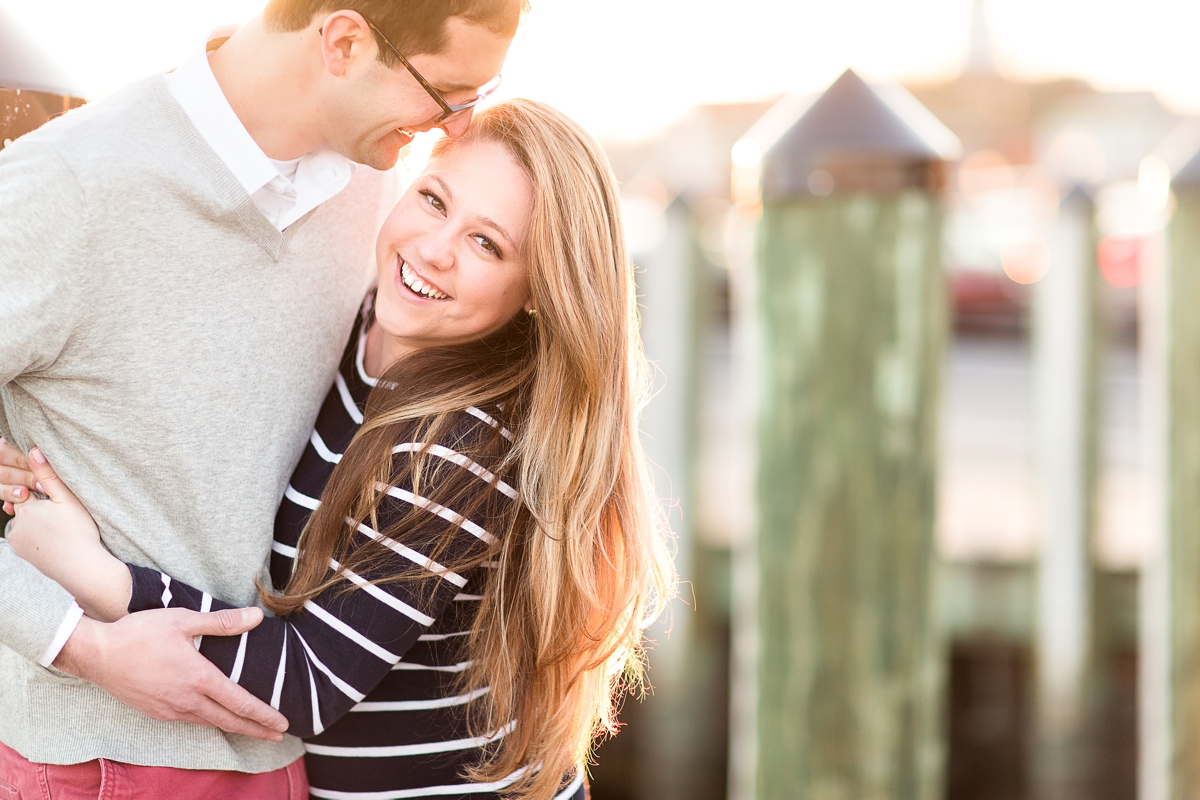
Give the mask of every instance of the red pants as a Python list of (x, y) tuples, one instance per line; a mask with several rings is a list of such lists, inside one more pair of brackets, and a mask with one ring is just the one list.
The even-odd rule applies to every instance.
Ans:
[(263, 774), (141, 766), (101, 759), (73, 765), (50, 765), (31, 762), (0, 742), (0, 800), (180, 800), (308, 800), (308, 786), (303, 757), (285, 768)]

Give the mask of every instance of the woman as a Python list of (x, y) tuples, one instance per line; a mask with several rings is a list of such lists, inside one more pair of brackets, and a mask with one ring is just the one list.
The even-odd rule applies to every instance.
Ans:
[[(200, 651), (248, 690), (280, 709), (308, 744), (307, 768), (315, 797), (511, 796), (532, 798), (583, 797), (582, 765), (597, 731), (613, 731), (612, 698), (626, 680), (638, 678), (642, 622), (659, 611), (672, 582), (637, 437), (636, 420), (644, 363), (638, 344), (631, 266), (624, 250), (614, 178), (598, 145), (563, 115), (531, 101), (510, 101), (481, 114), (464, 139), (440, 141), (429, 164), (386, 221), (378, 242), (379, 289), (367, 303), (278, 514), (271, 566), (276, 593), (259, 587), (264, 604), (278, 615), (238, 638), (205, 637)], [(105, 619), (164, 605), (210, 611), (225, 604), (152, 569), (120, 563), (103, 548), (89, 516), (68, 504), (30, 501), (20, 506), (9, 540), (18, 553), (69, 590), (89, 614)]]

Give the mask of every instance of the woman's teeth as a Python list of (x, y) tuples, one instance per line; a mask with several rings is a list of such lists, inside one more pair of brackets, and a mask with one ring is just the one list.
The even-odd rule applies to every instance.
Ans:
[(433, 299), (448, 299), (447, 295), (425, 284), (408, 266), (404, 261), (401, 268), (401, 275), (404, 285), (414, 292), (423, 296)]

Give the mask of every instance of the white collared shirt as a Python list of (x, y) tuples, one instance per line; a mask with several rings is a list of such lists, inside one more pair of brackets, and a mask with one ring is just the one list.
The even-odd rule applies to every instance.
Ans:
[(356, 166), (352, 161), (330, 150), (317, 150), (290, 161), (277, 161), (269, 158), (250, 135), (228, 102), (209, 65), (207, 48), (200, 48), (179, 67), (165, 76), (169, 91), (204, 139), (234, 175), (266, 218), (281, 231), (319, 205), (337, 194), (348, 185)]

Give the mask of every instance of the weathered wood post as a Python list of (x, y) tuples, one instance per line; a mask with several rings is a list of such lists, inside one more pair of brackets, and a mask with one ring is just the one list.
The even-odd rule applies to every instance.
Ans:
[(1084, 751), (1092, 657), (1091, 604), (1097, 470), (1098, 418), (1098, 370), (1100, 319), (1093, 201), (1078, 187), (1061, 202), (1058, 217), (1049, 233), (1050, 264), (1046, 273), (1033, 287), (1032, 363), (1034, 379), (1034, 413), (1044, 529), (1038, 565), (1036, 652), (1037, 696), (1037, 738), (1035, 773), (1039, 796), (1045, 800), (1082, 797), (1086, 755)]
[(939, 385), (947, 319), (941, 250), (943, 165), (960, 154), (957, 139), (909, 95), (898, 89), (874, 89), (848, 70), (765, 153), (762, 176), (763, 207), (756, 281), (760, 319), (758, 464), (759, 644), (757, 796), (768, 800), (940, 798), (942, 763), (940, 693), (941, 656), (933, 603), (934, 521)]
[(1178, 800), (1200, 797), (1200, 463), (1200, 197), (1200, 152), (1194, 153), (1174, 175), (1171, 183), (1178, 205), (1166, 231), (1166, 260), (1143, 284), (1141, 319), (1147, 467), (1153, 488), (1151, 536), (1141, 578), (1139, 675), (1140, 753), (1139, 796), (1144, 800)]
[[(670, 523), (675, 536), (675, 566), (683, 581), (693, 580), (693, 458), (696, 451), (696, 351), (697, 345), (695, 259), (690, 210), (682, 197), (676, 197), (663, 212), (663, 238), (651, 252), (634, 255), (639, 265), (638, 286), (642, 317), (642, 339), (648, 357), (654, 365), (656, 394), (646, 408), (642, 420), (643, 447), (653, 467), (655, 487), (659, 496), (670, 502)], [(640, 800), (684, 800), (695, 795), (689, 783), (692, 742), (698, 725), (693, 710), (698, 704), (689, 692), (688, 667), (693, 657), (691, 637), (693, 605), (687, 596), (687, 604), (677, 603), (669, 617), (656, 623), (648, 633), (654, 643), (648, 654), (648, 676), (654, 692), (643, 703), (633, 795)]]
[[(56, 65), (27, 41), (26, 37), (0, 7), (0, 152), (18, 137), (35, 129), (51, 118), (82, 104), (82, 92)], [(2, 395), (0, 395), (0, 435), (8, 429), (3, 417)], [(0, 535), (9, 518), (0, 510)]]

